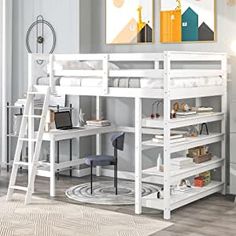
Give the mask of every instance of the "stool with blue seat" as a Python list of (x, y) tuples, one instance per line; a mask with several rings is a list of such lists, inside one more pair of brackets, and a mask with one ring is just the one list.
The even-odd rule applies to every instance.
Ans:
[(114, 148), (114, 154), (113, 156), (107, 155), (92, 155), (85, 157), (85, 165), (86, 163), (89, 167), (90, 166), (91, 173), (90, 174), (91, 187), (90, 191), (92, 195), (93, 192), (93, 167), (100, 166), (106, 166), (113, 165), (114, 167), (114, 181), (115, 193), (117, 196), (118, 192), (118, 181), (117, 177), (118, 167), (118, 150), (123, 151), (124, 147), (124, 140), (125, 134), (123, 133), (115, 133), (117, 134), (113, 134), (111, 138), (111, 142)]

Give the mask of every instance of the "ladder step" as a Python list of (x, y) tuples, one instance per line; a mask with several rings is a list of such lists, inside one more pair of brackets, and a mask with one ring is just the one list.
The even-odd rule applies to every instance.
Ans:
[(10, 189), (18, 190), (27, 192), (28, 190), (28, 188), (27, 187), (19, 186), (9, 186)]
[(16, 165), (27, 166), (29, 166), (29, 163), (28, 162), (24, 162), (20, 161), (21, 162), (15, 162), (12, 164)]
[(28, 118), (32, 118), (41, 119), (43, 117), (40, 115), (24, 115), (24, 117)]
[(19, 138), (20, 141), (24, 141), (37, 142), (37, 139), (33, 139), (23, 138)]

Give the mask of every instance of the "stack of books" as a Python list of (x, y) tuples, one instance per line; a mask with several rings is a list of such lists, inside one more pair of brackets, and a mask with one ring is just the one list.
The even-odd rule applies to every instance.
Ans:
[(192, 158), (184, 157), (179, 157), (177, 158), (171, 159), (171, 163), (172, 167), (176, 169), (180, 169), (189, 168), (194, 166), (194, 163)]
[(184, 117), (182, 118), (192, 116), (197, 114), (197, 112), (195, 111), (189, 111), (183, 112), (185, 111), (181, 112), (183, 111), (178, 111), (177, 113), (176, 111), (176, 116), (179, 117)]
[[(186, 137), (184, 137), (184, 134), (171, 134), (170, 140), (170, 144), (172, 144), (186, 141)], [(151, 140), (154, 142), (156, 142), (162, 144), (164, 143), (164, 135), (160, 134), (161, 135), (155, 135), (155, 137)]]
[(110, 126), (111, 125), (110, 121), (106, 120), (88, 120), (87, 122), (86, 120), (87, 126), (92, 126), (101, 127)]
[[(15, 102), (14, 106), (18, 107), (22, 107), (26, 105), (26, 98), (22, 99), (19, 99)], [(43, 101), (40, 99), (34, 99), (34, 105), (39, 107), (42, 106), (43, 106)]]

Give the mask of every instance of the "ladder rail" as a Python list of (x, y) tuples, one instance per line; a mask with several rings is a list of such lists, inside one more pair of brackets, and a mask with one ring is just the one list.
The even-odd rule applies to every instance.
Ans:
[(47, 113), (49, 104), (49, 88), (45, 97), (42, 113), (42, 117), (40, 121), (39, 127), (37, 135), (37, 140), (36, 145), (33, 156), (32, 163), (32, 167), (29, 178), (29, 188), (27, 194), (26, 192), (25, 204), (29, 204), (31, 200), (32, 195), (34, 188), (34, 184), (36, 176), (37, 169), (40, 153), (41, 148), (42, 144), (42, 141), (44, 130), (46, 118)]
[(27, 128), (27, 120), (28, 119), (24, 118), (24, 115), (28, 114), (29, 110), (32, 97), (31, 96), (27, 94), (27, 98), (23, 116), (20, 128), (19, 136), (15, 152), (13, 165), (12, 170), (11, 176), (10, 178), (8, 191), (7, 195), (7, 199), (8, 201), (11, 200), (13, 193), (14, 189), (11, 188), (11, 186), (15, 185), (16, 180), (17, 176), (18, 166), (14, 164), (15, 162), (19, 162), (20, 160), (21, 151), (23, 146), (23, 140), (20, 139), (23, 138), (26, 132)]
[[(28, 164), (28, 183), (27, 187), (21, 186), (17, 186), (16, 184), (18, 169), (21, 163), (20, 160), (20, 155), (22, 151), (24, 141), (28, 141), (31, 146), (31, 138), (25, 138), (25, 134), (27, 133), (27, 128), (29, 125), (30, 119), (37, 117), (29, 114), (31, 109), (34, 104), (34, 95), (39, 94), (33, 91), (33, 89), (29, 89), (27, 94), (27, 98), (23, 116), (20, 128), (19, 137), (17, 143), (14, 159), (12, 171), (7, 195), (7, 201), (11, 200), (14, 192), (14, 190), (19, 190), (26, 191), (25, 204), (29, 204), (31, 200), (34, 189), (34, 185), (38, 164), (42, 142), (47, 113), (49, 105), (50, 95), (50, 88), (49, 86), (44, 94), (44, 100), (42, 112), (36, 139), (36, 144), (33, 149), (32, 158)], [(34, 129), (33, 132), (34, 134)]]

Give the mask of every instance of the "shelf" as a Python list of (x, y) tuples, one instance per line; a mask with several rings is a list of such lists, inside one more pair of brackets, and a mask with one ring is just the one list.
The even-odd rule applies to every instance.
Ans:
[[(224, 160), (215, 156), (211, 160), (200, 164), (194, 164), (194, 166), (189, 168), (179, 169), (172, 169), (170, 173), (171, 183), (175, 183), (181, 180), (182, 179), (189, 177), (194, 176), (203, 172), (215, 169), (220, 167), (223, 166)], [(164, 172), (157, 171), (156, 167), (155, 167), (144, 170), (143, 170), (142, 174), (147, 175), (149, 176), (142, 179), (143, 182), (149, 182), (159, 184), (163, 184), (164, 182)]]
[[(223, 140), (224, 138), (224, 134), (220, 133), (215, 133), (217, 134), (204, 135), (200, 135), (197, 137), (192, 137), (186, 138), (186, 140), (185, 141), (173, 144), (170, 144), (170, 153), (173, 153), (186, 150), (192, 148), (205, 145), (219, 142)], [(154, 149), (154, 148), (163, 147), (164, 145), (160, 143), (154, 142), (151, 140), (146, 141), (142, 142), (143, 150)]]
[[(187, 192), (181, 194), (177, 194), (171, 195), (170, 202), (170, 209), (173, 210), (205, 197), (207, 196), (223, 190), (223, 185), (225, 185), (221, 182), (212, 181), (211, 183), (206, 186), (201, 188), (195, 187), (194, 187), (190, 190)], [(157, 193), (154, 193), (149, 195), (142, 198), (142, 206), (145, 207), (152, 208), (160, 210), (164, 210), (164, 200), (162, 199), (157, 199), (156, 194)]]
[[(224, 113), (216, 112), (211, 112), (213, 113), (208, 113), (204, 114), (198, 113), (198, 114), (187, 117), (180, 117), (172, 119), (169, 121), (169, 125), (170, 129), (178, 128), (183, 127), (194, 125), (219, 121), (223, 120), (224, 116)], [(164, 122), (163, 117), (161, 117), (157, 119), (151, 119), (149, 116), (148, 118), (144, 118), (142, 121), (142, 125), (143, 127), (154, 128), (164, 128)]]

